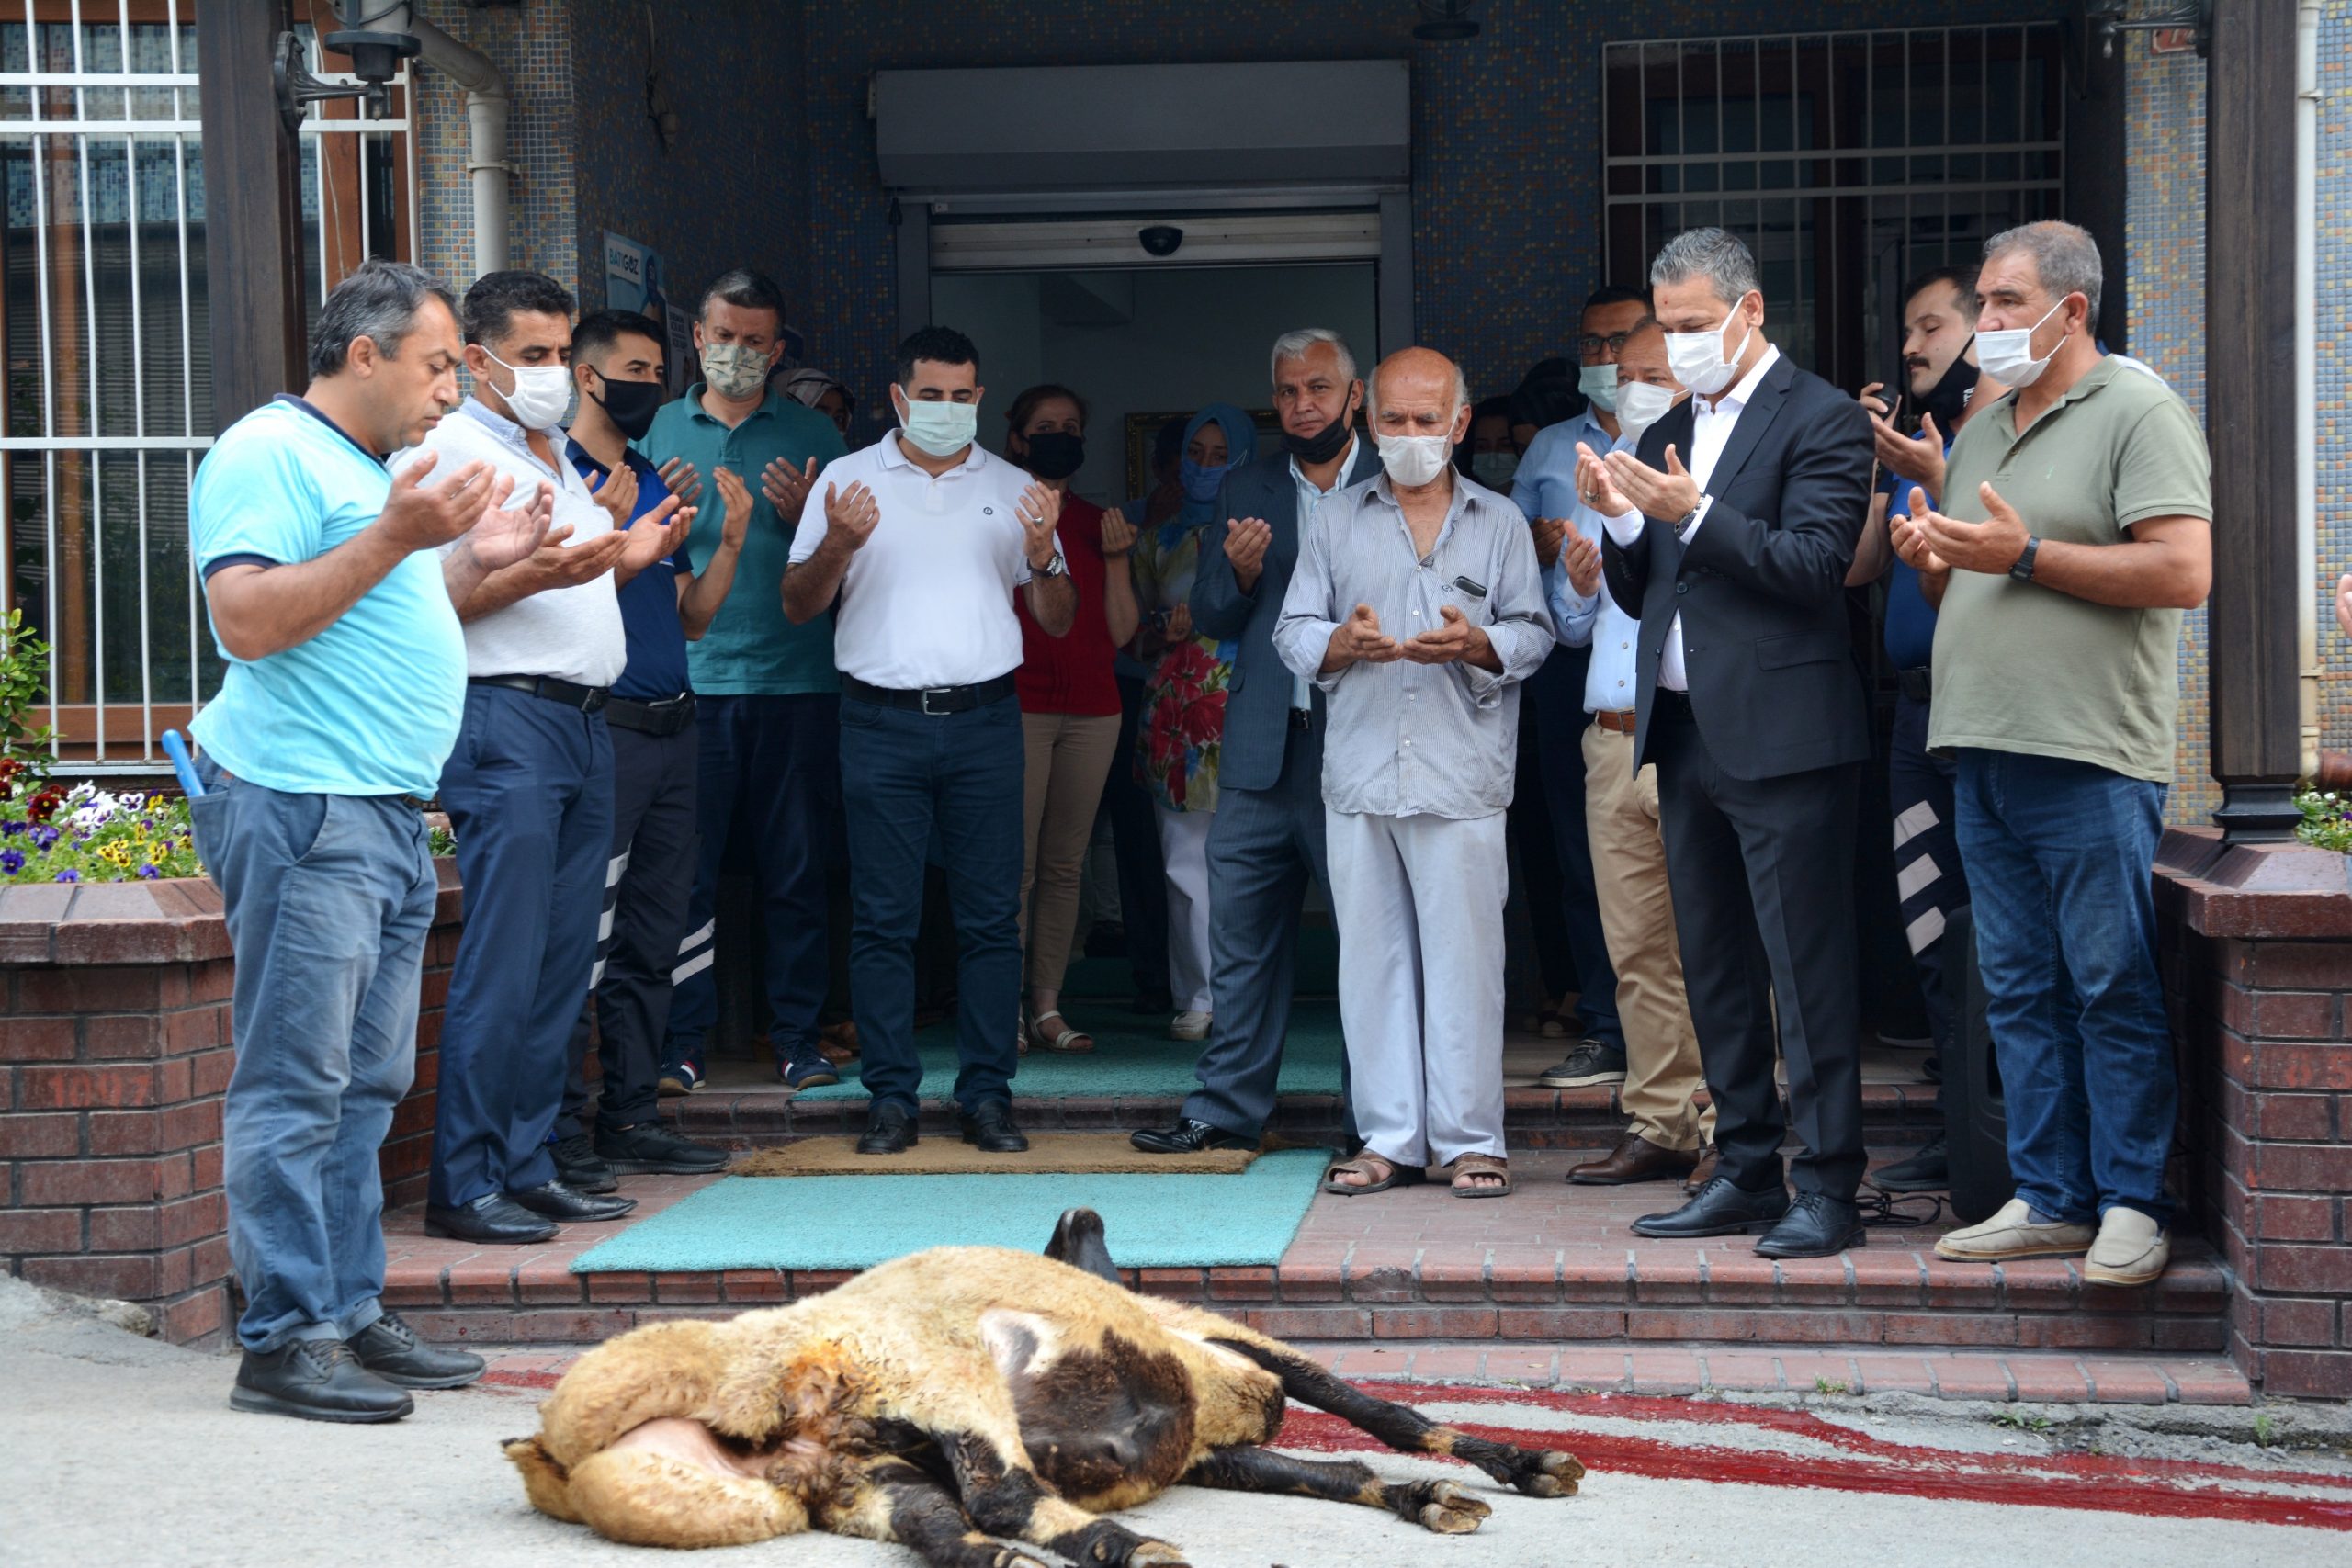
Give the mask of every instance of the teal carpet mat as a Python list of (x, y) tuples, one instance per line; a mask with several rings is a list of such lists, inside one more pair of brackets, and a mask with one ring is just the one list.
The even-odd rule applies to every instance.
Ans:
[[(1093, 1032), (1098, 1047), (1091, 1054), (1070, 1055), (1035, 1051), (1022, 1058), (1013, 1085), (1013, 1100), (1099, 1097), (1182, 1099), (1197, 1087), (1193, 1068), (1204, 1043), (1169, 1040), (1164, 1018), (1139, 1017), (1115, 1006), (1070, 1002), (1070, 1023)], [(1343, 1045), (1336, 1000), (1296, 1002), (1292, 1012), (1277, 1092), (1283, 1095), (1339, 1094)], [(918, 1093), (924, 1101), (951, 1100), (956, 1073), (956, 1026), (952, 1018), (916, 1035), (924, 1072)], [(797, 1100), (863, 1100), (866, 1092), (853, 1063), (845, 1065), (842, 1083), (800, 1090)]]
[(1272, 1266), (1281, 1259), (1316, 1193), (1329, 1156), (1321, 1150), (1268, 1153), (1238, 1175), (1075, 1175), (867, 1176), (721, 1179), (608, 1239), (571, 1264), (573, 1273), (706, 1271), (736, 1269), (835, 1269), (868, 1268), (913, 1251), (944, 1245), (990, 1245), (1039, 1252), (1066, 1208), (1086, 1205), (1102, 1213), (1113, 1258), (1121, 1268)]

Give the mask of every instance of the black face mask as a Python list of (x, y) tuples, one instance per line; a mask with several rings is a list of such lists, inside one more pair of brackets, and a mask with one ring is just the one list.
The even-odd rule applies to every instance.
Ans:
[(1285, 431), (1283, 435), (1284, 448), (1289, 455), (1302, 463), (1318, 465), (1336, 458), (1351, 439), (1354, 410), (1354, 397), (1351, 389), (1341, 415), (1311, 437), (1299, 437)]
[(667, 396), (662, 383), (601, 378), (603, 390), (594, 398), (621, 433), (630, 442), (644, 437)]
[(1948, 441), (1967, 411), (1980, 374), (1979, 367), (1967, 361), (1963, 346), (1962, 355), (1956, 358), (1934, 388), (1923, 397), (1917, 399), (1918, 412), (1933, 415), (1938, 430)]
[(1023, 436), (1028, 452), (1026, 468), (1040, 479), (1056, 480), (1069, 478), (1083, 465), (1085, 456), (1083, 436), (1059, 432), (1042, 432)]

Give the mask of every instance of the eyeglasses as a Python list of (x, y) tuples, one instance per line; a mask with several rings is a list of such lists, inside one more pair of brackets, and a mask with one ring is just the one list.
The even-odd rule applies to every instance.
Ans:
[(1630, 331), (1603, 337), (1588, 334), (1579, 336), (1576, 341), (1581, 353), (1589, 356), (1598, 355), (1605, 351), (1613, 354), (1620, 353), (1631, 335)]

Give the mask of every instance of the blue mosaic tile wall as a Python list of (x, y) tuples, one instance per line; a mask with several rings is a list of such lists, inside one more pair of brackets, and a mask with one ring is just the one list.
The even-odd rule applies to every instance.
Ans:
[(2317, 297), (2316, 437), (2318, 469), (2319, 570), (2313, 590), (2319, 600), (2320, 722), (2322, 745), (2330, 749), (2352, 750), (2352, 645), (2335, 626), (2333, 612), (2334, 585), (2352, 563), (2352, 0), (2326, 0), (2320, 39), (2317, 169)]
[[(2206, 64), (2192, 52), (2156, 55), (2145, 33), (2126, 34), (2126, 145), (2131, 175), (2126, 200), (2127, 341), (2132, 353), (2154, 367), (2202, 419), (2205, 406), (2205, 208)], [(2210, 660), (2206, 613), (2200, 609), (2185, 616), (2178, 660), (2181, 700), (2175, 782), (2167, 814), (2176, 822), (2205, 822), (2221, 797), (2210, 773)]]
[[(541, 270), (573, 287), (580, 267), (572, 164), (575, 131), (571, 8), (564, 0), (526, 0), (521, 7), (476, 10), (457, 0), (418, 0), (421, 16), (489, 57), (505, 75), (511, 96), (508, 159), (510, 165), (510, 265)], [(466, 168), (469, 138), (463, 93), (445, 74), (416, 68), (421, 262), (462, 291), (474, 276), (471, 182)]]

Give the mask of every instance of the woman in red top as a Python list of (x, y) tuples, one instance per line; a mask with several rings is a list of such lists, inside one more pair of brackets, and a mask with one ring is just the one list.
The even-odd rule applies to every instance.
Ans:
[(1023, 660), (1015, 677), (1025, 735), (1024, 803), (1025, 854), (1020, 903), (1028, 990), (1022, 1047), (1079, 1053), (1093, 1049), (1093, 1038), (1069, 1027), (1057, 1008), (1060, 989), (1076, 928), (1081, 865), (1120, 735), (1121, 702), (1114, 670), (1114, 652), (1135, 637), (1140, 620), (1128, 558), (1137, 533), (1117, 510), (1107, 512), (1068, 491), (1068, 480), (1084, 463), (1085, 402), (1067, 388), (1047, 384), (1024, 389), (1010, 405), (1005, 457), (1064, 495), (1057, 533), (1080, 599), (1076, 621), (1067, 635), (1057, 638), (1040, 630), (1019, 593), (1013, 597), (1023, 632)]

